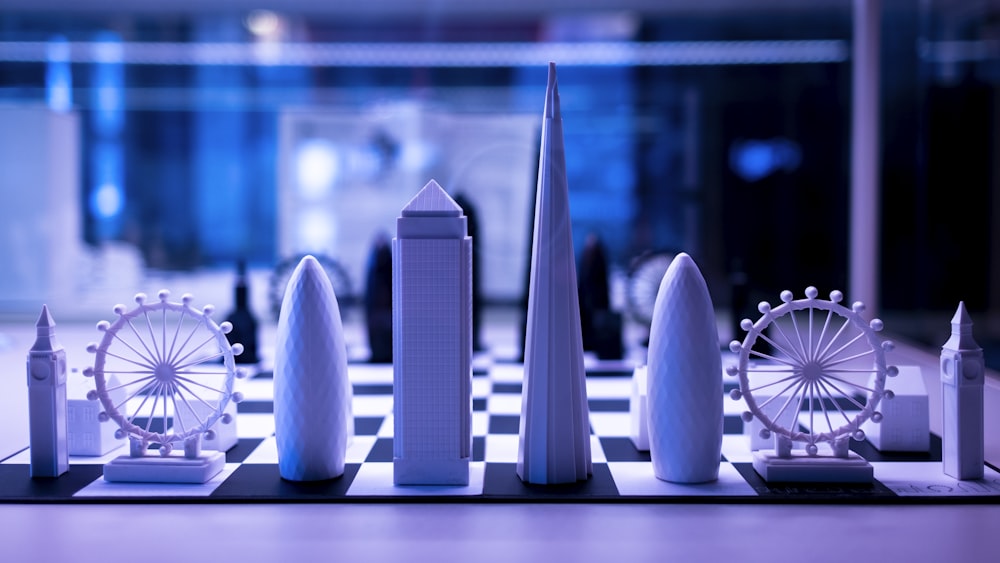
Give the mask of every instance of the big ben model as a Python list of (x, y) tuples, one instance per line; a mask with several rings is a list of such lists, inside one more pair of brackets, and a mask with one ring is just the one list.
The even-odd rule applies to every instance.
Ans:
[(984, 364), (983, 351), (974, 340), (972, 334), (972, 322), (966, 310), (964, 302), (960, 302), (958, 309), (951, 322), (952, 327), (951, 338), (943, 345), (941, 357), (942, 407), (943, 414), (942, 449), (944, 473), (959, 480), (981, 479), (984, 475), (984, 414), (983, 410)]
[(36, 340), (27, 356), (27, 381), (29, 393), (30, 447), (30, 477), (57, 477), (68, 471), (66, 371), (66, 356), (63, 347), (56, 342), (54, 329), (55, 323), (44, 304), (36, 326)]

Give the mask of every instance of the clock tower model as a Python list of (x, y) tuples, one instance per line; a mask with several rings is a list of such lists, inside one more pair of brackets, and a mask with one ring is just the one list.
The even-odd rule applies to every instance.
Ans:
[(30, 449), (30, 477), (57, 477), (68, 471), (66, 363), (65, 351), (55, 338), (55, 322), (44, 304), (36, 326), (36, 341), (28, 353), (27, 362), (27, 383), (29, 391)]
[(951, 337), (943, 346), (941, 356), (941, 370), (943, 425), (942, 430), (943, 470), (945, 474), (960, 480), (982, 479), (984, 475), (984, 408), (983, 403), (984, 381), (984, 354), (972, 337), (973, 324), (966, 310), (964, 302), (960, 302), (958, 309), (951, 322), (952, 328)]

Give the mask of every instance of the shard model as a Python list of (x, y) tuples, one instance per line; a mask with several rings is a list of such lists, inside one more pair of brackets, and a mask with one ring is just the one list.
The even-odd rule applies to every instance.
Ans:
[(714, 309), (705, 280), (692, 258), (685, 253), (679, 253), (671, 262), (661, 281), (654, 306), (648, 351), (647, 398), (649, 423), (648, 432), (650, 453), (655, 475), (661, 480), (683, 483), (711, 482), (718, 478), (723, 434), (723, 394), (721, 356)]
[(36, 324), (36, 339), (27, 356), (27, 383), (29, 391), (30, 443), (30, 477), (58, 477), (69, 470), (67, 432), (66, 357), (64, 349), (55, 339), (55, 323), (48, 310), (47, 306), (43, 305), (40, 316)]
[(471, 414), (472, 408), (472, 243), (462, 210), (435, 181), (431, 180), (403, 209), (397, 221), (397, 237), (392, 241), (393, 313), (394, 483), (398, 485), (468, 485), (472, 442)]
[(339, 306), (330, 281), (319, 262), (313, 256), (305, 256), (290, 277), (283, 299), (276, 336), (274, 380), (274, 416), (280, 475), (283, 479), (294, 481), (315, 481), (336, 478), (343, 474), (349, 436), (353, 433), (352, 390), (348, 375), (346, 350)]
[(973, 338), (972, 331), (973, 324), (964, 304), (961, 301), (951, 323), (952, 327), (951, 336), (943, 346), (940, 359), (941, 371), (943, 423), (942, 449), (943, 469), (945, 474), (960, 480), (981, 479), (984, 475), (984, 357), (983, 352)]
[(592, 471), (589, 422), (576, 272), (572, 236), (562, 126), (555, 66), (550, 62), (541, 137), (530, 276), (518, 458), (516, 473), (524, 482), (539, 484), (569, 483), (589, 478)]

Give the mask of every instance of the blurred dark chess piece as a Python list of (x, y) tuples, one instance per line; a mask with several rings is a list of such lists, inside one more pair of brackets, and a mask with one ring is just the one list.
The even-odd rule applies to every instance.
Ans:
[(224, 319), (232, 324), (232, 331), (226, 336), (231, 343), (241, 343), (244, 350), (242, 354), (235, 356), (235, 362), (241, 364), (257, 364), (260, 360), (258, 349), (258, 323), (249, 306), (249, 290), (247, 281), (246, 264), (245, 260), (239, 260), (237, 264), (237, 277), (234, 289), (234, 310)]
[(596, 234), (590, 234), (586, 239), (579, 263), (578, 288), (582, 336), (584, 350), (595, 352), (599, 359), (621, 359), (624, 354), (622, 339), (622, 317), (620, 313), (611, 310), (610, 305), (609, 276), (608, 267), (603, 243)]
[(478, 352), (485, 349), (480, 339), (481, 331), (482, 307), (483, 302), (481, 289), (482, 285), (480, 252), (481, 246), (478, 234), (477, 217), (475, 208), (470, 201), (462, 192), (454, 196), (454, 201), (463, 209), (467, 222), (468, 233), (472, 240), (472, 336), (473, 349)]
[(369, 258), (366, 277), (365, 298), (365, 309), (369, 346), (371, 353), (369, 360), (372, 363), (392, 363), (393, 359), (392, 330), (392, 254), (388, 238), (383, 232), (376, 236)]

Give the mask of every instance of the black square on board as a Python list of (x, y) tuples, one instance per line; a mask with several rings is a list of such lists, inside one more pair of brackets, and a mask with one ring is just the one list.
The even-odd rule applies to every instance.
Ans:
[(593, 463), (593, 474), (589, 479), (573, 483), (549, 485), (525, 484), (516, 474), (517, 463), (487, 463), (484, 478), (484, 495), (492, 497), (517, 498), (528, 500), (542, 500), (546, 499), (557, 500), (561, 498), (578, 500), (582, 499), (619, 498), (619, 494), (606, 463)]
[(489, 419), (488, 434), (519, 434), (520, 428), (520, 417), (517, 415), (490, 415)]
[(288, 481), (281, 478), (278, 464), (242, 464), (211, 494), (212, 498), (236, 498), (250, 500), (259, 500), (268, 499), (289, 501), (304, 500), (323, 500), (327, 498), (344, 497), (360, 466), (359, 464), (347, 464), (343, 475), (337, 478), (319, 481), (303, 482)]
[(631, 439), (627, 437), (603, 437), (599, 439), (606, 458), (608, 462), (651, 462), (650, 453), (637, 450)]
[(103, 465), (98, 464), (78, 465), (71, 465), (68, 472), (57, 478), (47, 478), (31, 479), (30, 474), (30, 466), (26, 464), (0, 464), (0, 500), (12, 501), (31, 500), (52, 500), (69, 499), (76, 493), (103, 475)]
[(355, 417), (354, 422), (355, 425), (354, 432), (356, 436), (376, 436), (384, 421), (384, 417)]
[(394, 457), (393, 448), (393, 442), (392, 438), (377, 438), (375, 443), (369, 452), (365, 462), (392, 462)]

